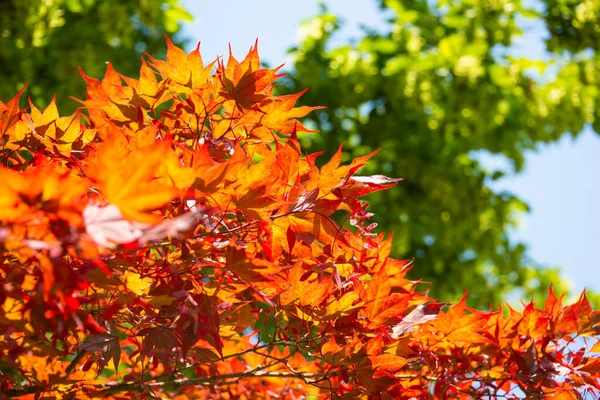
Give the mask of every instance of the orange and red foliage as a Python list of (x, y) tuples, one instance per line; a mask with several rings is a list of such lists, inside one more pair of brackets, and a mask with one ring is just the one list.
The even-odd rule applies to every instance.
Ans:
[[(19, 94), (6, 104), (0, 102), (0, 334), (0, 391), (4, 397), (39, 398), (176, 398), (450, 398), (515, 397), (572, 399), (598, 394), (600, 373), (599, 314), (592, 310), (584, 294), (575, 304), (564, 306), (551, 290), (542, 309), (528, 303), (522, 311), (484, 312), (467, 308), (465, 298), (453, 305), (439, 303), (416, 289), (416, 283), (405, 278), (410, 262), (390, 258), (391, 238), (376, 233), (361, 196), (394, 186), (396, 178), (355, 175), (373, 154), (342, 164), (341, 149), (319, 169), (316, 154), (303, 154), (295, 133), (308, 130), (297, 120), (315, 108), (293, 106), (300, 95), (273, 96), (277, 71), (261, 68), (255, 46), (241, 63), (234, 58), (205, 65), (197, 49), (188, 54), (168, 41), (167, 59), (143, 62), (139, 80), (120, 75), (110, 64), (102, 82), (82, 74), (89, 87), (82, 111), (61, 118), (53, 102), (44, 110), (19, 108)], [(349, 228), (337, 226), (331, 215), (340, 210), (348, 214)]]

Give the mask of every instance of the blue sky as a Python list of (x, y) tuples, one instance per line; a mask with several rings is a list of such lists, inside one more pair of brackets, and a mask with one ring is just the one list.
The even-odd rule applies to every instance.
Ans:
[[(517, 176), (512, 175), (495, 183), (494, 189), (511, 191), (530, 204), (532, 212), (523, 216), (514, 237), (528, 244), (530, 257), (538, 262), (553, 266), (562, 266), (563, 276), (571, 282), (576, 293), (586, 287), (600, 292), (600, 267), (595, 247), (600, 236), (600, 191), (595, 174), (600, 172), (600, 136), (587, 129), (575, 140), (566, 136), (556, 143), (542, 146), (535, 152), (528, 152), (525, 170)], [(259, 55), (272, 66), (290, 62), (285, 51), (297, 41), (300, 22), (317, 13), (319, 9), (317, 1), (290, 1), (262, 0), (251, 2), (240, 0), (222, 0), (217, 2), (181, 0), (195, 18), (195, 22), (185, 24), (184, 34), (191, 39), (189, 45), (190, 50), (201, 40), (201, 54), (206, 61), (213, 61), (218, 55), (225, 56), (230, 42), (234, 54), (238, 59), (243, 57), (255, 40), (259, 38)], [(338, 40), (341, 44), (346, 38), (360, 36), (360, 24), (375, 27), (381, 26), (384, 21), (373, 0), (328, 0), (327, 4), (331, 12), (345, 19), (345, 28)], [(516, 51), (543, 58), (543, 48), (541, 40), (545, 32), (538, 26), (529, 26)], [(483, 156), (484, 161), (490, 165), (503, 165), (502, 159)]]

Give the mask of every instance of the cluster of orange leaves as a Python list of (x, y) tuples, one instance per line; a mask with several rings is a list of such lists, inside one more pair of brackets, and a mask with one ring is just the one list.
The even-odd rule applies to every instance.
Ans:
[[(599, 314), (591, 309), (584, 293), (575, 304), (564, 306), (551, 290), (543, 309), (529, 303), (520, 310), (478, 311), (467, 307), (465, 298), (453, 305), (435, 302), (404, 277), (411, 263), (390, 258), (391, 237), (376, 233), (361, 196), (394, 186), (396, 178), (355, 175), (373, 154), (342, 163), (341, 147), (331, 160), (321, 164), (317, 154), (303, 154), (295, 134), (309, 131), (297, 120), (317, 107), (294, 107), (299, 95), (275, 96), (272, 92), (278, 69), (261, 68), (256, 45), (240, 63), (231, 54), (226, 64), (219, 59), (205, 66), (198, 49), (188, 54), (168, 41), (167, 60), (143, 59), (139, 80), (120, 75), (110, 64), (102, 81), (84, 75), (88, 90), (80, 112), (61, 118), (53, 101), (43, 112), (32, 105), (20, 110), (18, 95), (0, 108), (0, 397), (85, 399), (90, 398), (241, 398), (441, 398), (513, 397), (574, 399), (598, 394), (600, 373)], [(332, 214), (346, 217), (347, 227), (337, 225)]]

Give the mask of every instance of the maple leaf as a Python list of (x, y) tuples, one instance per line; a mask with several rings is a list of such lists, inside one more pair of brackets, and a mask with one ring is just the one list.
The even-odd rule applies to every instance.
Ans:
[(307, 128), (297, 119), (305, 116), (311, 112), (318, 109), (322, 109), (324, 107), (312, 107), (306, 106), (294, 107), (298, 99), (305, 91), (303, 91), (297, 94), (272, 97), (261, 102), (259, 110), (250, 109), (240, 119), (240, 124), (245, 125), (249, 125), (253, 128), (247, 129), (249, 137), (261, 140), (273, 140), (273, 131), (283, 135), (291, 135), (300, 132), (315, 132)]
[(392, 188), (398, 182), (402, 180), (402, 178), (391, 178), (381, 175), (375, 175), (371, 176), (353, 176), (346, 181), (343, 185), (336, 188), (335, 191), (336, 195), (343, 198), (352, 198), (364, 196), (375, 191), (386, 190)]
[(251, 283), (267, 293), (275, 291), (268, 282), (272, 282), (275, 275), (281, 271), (282, 267), (268, 260), (249, 257), (252, 253), (236, 246), (231, 245), (227, 247), (225, 254), (227, 270), (231, 271), (244, 281)]
[(15, 126), (15, 136), (10, 140), (14, 143), (21, 144), (32, 150), (36, 150), (38, 146), (35, 145), (36, 140), (44, 145), (47, 150), (51, 150), (55, 148), (59, 153), (66, 157), (70, 156), (74, 146), (79, 150), (90, 143), (96, 136), (96, 130), (83, 127), (80, 123), (81, 112), (79, 110), (70, 116), (60, 117), (56, 106), (54, 97), (48, 106), (42, 112), (30, 101), (31, 115), (25, 115), (19, 125)]
[(300, 213), (308, 211), (313, 211), (319, 194), (319, 188), (314, 189), (309, 191), (305, 193), (300, 194), (297, 199), (295, 203), (291, 209), (291, 212), (296, 213)]
[(24, 310), (23, 309), (24, 305), (23, 302), (12, 297), (6, 297), (2, 305), (3, 317), (10, 321), (18, 321), (23, 319)]
[(226, 100), (233, 100), (238, 108), (251, 108), (256, 104), (261, 102), (268, 98), (271, 92), (274, 81), (283, 75), (277, 75), (276, 73), (283, 65), (271, 70), (260, 67), (260, 61), (258, 55), (258, 39), (255, 44), (241, 63), (236, 60), (231, 53), (231, 48), (226, 68), (220, 61), (217, 71), (221, 84), (221, 88), (219, 94)]
[(337, 319), (349, 315), (363, 307), (364, 303), (359, 301), (359, 293), (352, 291), (343, 294), (339, 299), (336, 299), (327, 304), (326, 308), (324, 311), (324, 318), (331, 319)]
[(395, 378), (395, 374), (403, 368), (409, 361), (395, 354), (386, 353), (383, 339), (380, 334), (368, 341), (366, 346), (360, 350), (366, 352), (366, 357), (362, 357), (356, 366), (356, 370), (361, 379), (361, 383), (374, 392), (379, 388), (387, 387), (391, 386)]
[(384, 376), (389, 376), (393, 377), (395, 373), (399, 371), (407, 364), (408, 360), (398, 356), (391, 354), (381, 354), (370, 358), (371, 366), (374, 371), (373, 378), (376, 378)]
[(143, 357), (151, 354), (159, 357), (165, 359), (173, 355), (173, 349), (180, 347), (180, 345), (174, 333), (168, 328), (159, 326), (151, 328), (147, 328), (140, 331), (138, 335), (144, 337), (140, 353)]
[(274, 199), (268, 195), (268, 189), (265, 185), (260, 187), (256, 187), (247, 191), (240, 197), (232, 199), (236, 207), (236, 208), (248, 214), (252, 217), (259, 220), (267, 220), (270, 216), (271, 212), (276, 206)]
[(334, 336), (330, 336), (330, 339), (321, 346), (321, 352), (324, 357), (325, 361), (332, 365), (336, 365), (344, 356), (344, 348), (338, 344), (335, 340)]
[(23, 171), (14, 171), (0, 166), (0, 220), (11, 221), (16, 221), (22, 218), (34, 217), (29, 213), (39, 210), (49, 215), (55, 215), (69, 221), (74, 225), (78, 225), (81, 221), (81, 203), (87, 191), (87, 186), (86, 182), (74, 174), (63, 172), (60, 165), (43, 163), (37, 167), (33, 167)]
[(208, 216), (203, 210), (197, 210), (183, 214), (174, 218), (163, 221), (155, 225), (125, 220), (119, 208), (112, 203), (102, 207), (93, 202), (87, 205), (83, 211), (83, 215), (86, 232), (96, 244), (106, 248), (114, 248), (118, 244), (130, 244), (136, 242), (141, 245), (169, 237), (179, 237), (181, 233), (192, 229), (200, 221), (208, 220)]
[(476, 344), (482, 344), (491, 343), (487, 338), (482, 335), (483, 329), (491, 314), (478, 311), (474, 311), (467, 315), (466, 296), (466, 292), (459, 302), (451, 306), (447, 312), (441, 311), (437, 314), (437, 318), (420, 325), (418, 330), (412, 335), (434, 348), (459, 347), (466, 347)]
[(182, 160), (183, 156), (182, 152), (178, 154), (176, 150), (166, 152), (165, 157), (159, 167), (158, 172), (157, 170), (158, 181), (167, 184), (171, 184), (180, 190), (184, 191), (192, 185), (196, 178), (196, 173), (193, 168), (186, 166), (184, 161)]
[(567, 306), (563, 311), (563, 316), (559, 326), (555, 329), (557, 334), (565, 334), (571, 332), (578, 332), (578, 336), (591, 336), (598, 333), (594, 328), (594, 313), (586, 295), (586, 291), (583, 291), (577, 302)]
[(149, 293), (150, 289), (154, 282), (151, 278), (147, 277), (143, 277), (139, 274), (128, 270), (124, 273), (123, 277), (126, 288), (132, 292), (139, 296), (147, 295)]
[(294, 235), (309, 245), (316, 240), (325, 243), (332, 242), (335, 237), (341, 242), (343, 241), (339, 234), (339, 227), (331, 220), (318, 214), (309, 212), (300, 213), (285, 215), (274, 219), (271, 225), (267, 227), (271, 231), (270, 240), (273, 260), (279, 258), (290, 235)]
[(316, 168), (315, 161), (319, 153), (313, 155), (305, 158), (307, 164), (308, 174), (308, 178), (304, 186), (306, 190), (310, 190), (318, 188), (322, 197), (334, 192), (336, 199), (342, 196), (340, 191), (334, 191), (335, 189), (343, 187), (348, 181), (359, 169), (365, 165), (367, 161), (377, 153), (377, 151), (364, 156), (355, 158), (349, 165), (341, 165), (342, 155), (342, 149), (343, 145), (340, 145), (337, 151), (327, 163), (321, 167), (320, 171)]
[(89, 352), (98, 351), (102, 352), (102, 359), (107, 363), (112, 359), (115, 371), (118, 371), (120, 361), (121, 353), (120, 341), (119, 337), (108, 333), (98, 335), (90, 336), (83, 342), (77, 345), (78, 348)]
[(22, 112), (19, 107), (20, 97), (26, 87), (26, 85), (19, 90), (19, 91), (8, 103), (4, 103), (0, 100), (0, 134), (4, 135), (11, 126), (18, 121)]
[(334, 286), (333, 282), (330, 278), (326, 278), (319, 280), (302, 280), (301, 278), (306, 272), (300, 264), (296, 264), (288, 271), (286, 279), (278, 279), (281, 295), (281, 301), (282, 305), (287, 305), (297, 303), (302, 306), (317, 307), (326, 300)]
[(143, 152), (137, 152), (116, 141), (111, 141), (104, 143), (96, 155), (96, 162), (87, 168), (88, 176), (96, 181), (98, 190), (110, 204), (116, 205), (124, 216), (138, 222), (158, 223), (162, 217), (150, 212), (163, 206), (177, 194), (176, 188), (157, 180), (157, 172), (164, 159), (164, 153), (169, 151), (162, 143), (150, 148), (145, 148)]
[(534, 339), (542, 339), (547, 333), (549, 321), (545, 312), (536, 308), (533, 301), (525, 305), (523, 312), (518, 312), (509, 307), (511, 315), (511, 320), (514, 321), (515, 327), (518, 333)]
[(189, 55), (183, 50), (174, 45), (166, 35), (167, 48), (166, 61), (158, 60), (149, 55), (152, 67), (156, 68), (165, 80), (169, 79), (177, 83), (194, 91), (203, 87), (207, 82), (214, 63), (212, 63), (205, 67), (203, 65), (203, 61), (199, 51), (200, 47), (200, 42), (197, 46)]
[(86, 231), (97, 244), (103, 247), (112, 248), (119, 244), (131, 243), (137, 241), (142, 235), (141, 225), (131, 223), (130, 221), (124, 220), (120, 210), (116, 205), (112, 204), (102, 207), (94, 203), (89, 203), (83, 211), (84, 222), (86, 227)]
[[(180, 316), (174, 324), (182, 347), (182, 352), (185, 356), (192, 347), (202, 340), (205, 346), (211, 345), (221, 356), (223, 351), (223, 346), (220, 334), (221, 324), (221, 318), (219, 314), (220, 303), (218, 298), (214, 296), (202, 295), (191, 296), (193, 301), (191, 307), (183, 307)], [(204, 356), (211, 356), (205, 353)]]
[(114, 69), (110, 63), (107, 63), (107, 70), (102, 80), (103, 81), (87, 76), (80, 67), (80, 73), (87, 85), (86, 94), (87, 99), (83, 101), (75, 99), (87, 107), (91, 118), (95, 122), (98, 127), (102, 127), (108, 121), (121, 125), (141, 120), (140, 116), (141, 107), (132, 104), (128, 101), (133, 97), (134, 93), (132, 88), (122, 85), (122, 78)]
[(166, 92), (168, 80), (165, 80), (159, 83), (154, 72), (147, 63), (143, 57), (141, 60), (142, 65), (140, 69), (140, 79), (136, 80), (120, 74), (120, 76), (132, 90), (131, 93), (130, 103), (135, 106), (147, 108), (154, 108), (155, 105), (160, 104), (169, 98)]
[(382, 270), (374, 275), (365, 287), (361, 291), (361, 298), (365, 305), (359, 313), (365, 320), (365, 324), (368, 329), (376, 329), (381, 326), (390, 325), (400, 319), (404, 313), (414, 295), (412, 294), (391, 293), (392, 289), (386, 271)]

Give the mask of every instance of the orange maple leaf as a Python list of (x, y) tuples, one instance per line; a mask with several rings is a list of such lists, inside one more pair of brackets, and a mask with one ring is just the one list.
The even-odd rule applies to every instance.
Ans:
[(467, 314), (466, 297), (467, 293), (465, 293), (459, 302), (450, 307), (449, 311), (441, 311), (437, 316), (437, 318), (419, 326), (415, 330), (414, 337), (428, 348), (433, 350), (450, 348), (468, 348), (474, 345), (495, 344), (483, 335), (482, 336), (483, 328), (492, 314), (473, 310)]
[(72, 173), (64, 171), (61, 167), (54, 164), (44, 163), (35, 168), (30, 168), (24, 171), (14, 171), (0, 166), (0, 220), (25, 223), (29, 220), (34, 221), (40, 216), (33, 211), (41, 211), (49, 215), (54, 215), (70, 221), (74, 225), (81, 224), (81, 212), (83, 208), (83, 199), (87, 192), (87, 182)]
[(147, 148), (143, 152), (130, 149), (125, 143), (114, 140), (102, 143), (93, 162), (86, 170), (88, 176), (96, 182), (96, 188), (108, 203), (116, 205), (125, 217), (140, 222), (157, 223), (163, 218), (159, 215), (151, 212), (163, 206), (178, 194), (176, 187), (157, 180), (158, 171), (165, 159), (164, 154), (172, 151), (163, 143)]
[(226, 68), (221, 61), (218, 65), (217, 74), (221, 83), (221, 88), (219, 94), (226, 100), (233, 100), (240, 111), (251, 108), (255, 105), (267, 99), (270, 95), (275, 80), (284, 75), (276, 73), (283, 65), (271, 70), (264, 68), (260, 68), (260, 61), (258, 55), (258, 39), (255, 44), (241, 63), (237, 61), (231, 53), (231, 48)]
[(392, 293), (392, 289), (386, 272), (382, 269), (371, 278), (371, 279), (360, 291), (362, 300), (365, 304), (364, 308), (359, 313), (359, 317), (362, 316), (364, 320), (364, 325), (369, 329), (377, 329), (383, 326), (389, 326), (399, 321), (409, 306), (414, 294)]
[(195, 91), (202, 88), (206, 85), (214, 63), (212, 63), (205, 67), (203, 65), (203, 61), (199, 51), (200, 47), (200, 43), (189, 55), (182, 49), (174, 45), (166, 35), (167, 48), (166, 61), (158, 60), (149, 55), (151, 62), (151, 66), (157, 69), (162, 76), (164, 80), (168, 79), (191, 91)]
[(240, 118), (239, 124), (245, 126), (250, 138), (264, 140), (273, 140), (273, 130), (281, 135), (291, 135), (298, 132), (316, 132), (307, 128), (297, 119), (305, 116), (315, 110), (325, 108), (323, 107), (311, 107), (307, 106), (295, 107), (297, 99), (307, 91), (305, 90), (296, 94), (269, 97), (261, 102), (259, 108), (247, 110)]
[(303, 269), (301, 264), (297, 263), (291, 269), (287, 271), (287, 276), (283, 279), (277, 279), (280, 289), (282, 305), (297, 304), (310, 307), (316, 307), (325, 302), (333, 289), (334, 284), (331, 278), (316, 279), (316, 277), (303, 279), (303, 277), (307, 271)]
[(4, 103), (0, 100), (0, 134), (4, 135), (10, 126), (11, 126), (18, 121), (22, 112), (19, 107), (20, 97), (26, 87), (26, 84), (8, 103)]

